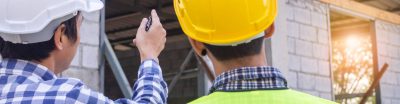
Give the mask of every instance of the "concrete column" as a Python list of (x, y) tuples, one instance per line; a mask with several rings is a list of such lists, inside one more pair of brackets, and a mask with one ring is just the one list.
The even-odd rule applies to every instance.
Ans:
[(276, 30), (274, 35), (271, 40), (271, 53), (266, 53), (272, 55), (272, 66), (279, 68), (284, 74), (288, 82), (290, 88), (297, 90), (327, 99), (332, 100), (333, 98), (332, 86), (330, 74), (330, 43), (330, 38), (328, 21), (329, 23), (328, 5), (314, 0), (279, 0), (279, 14), (275, 23)]
[(85, 16), (81, 27), (80, 36), (80, 45), (74, 58), (69, 69), (65, 71), (60, 75), (63, 77), (70, 77), (77, 78), (81, 80), (90, 88), (94, 90), (99, 91), (100, 90), (99, 63), (99, 36), (100, 38), (99, 29), (99, 20), (100, 14), (101, 13), (97, 12), (96, 13), (88, 14), (82, 14)]

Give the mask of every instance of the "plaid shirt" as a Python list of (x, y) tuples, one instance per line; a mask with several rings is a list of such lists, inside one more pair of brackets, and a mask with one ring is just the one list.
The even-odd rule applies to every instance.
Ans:
[(104, 103), (108, 104), (119, 103), (129, 104), (144, 103), (158, 103), (156, 104), (166, 103), (167, 93), (167, 86), (165, 81), (163, 80), (160, 66), (153, 60), (144, 61), (139, 68), (138, 79), (133, 88), (133, 97), (129, 99), (122, 98), (115, 101), (108, 98), (102, 94), (92, 90), (83, 84), (83, 82), (78, 79), (72, 78), (59, 78), (45, 67), (41, 65), (26, 61), (13, 59), (4, 59), (0, 65), (0, 104), (20, 103), (25, 104), (54, 104), (52, 103), (61, 104), (72, 104), (76, 103), (81, 104), (91, 104)]
[(217, 77), (212, 87), (210, 92), (219, 91), (231, 92), (236, 91), (244, 91), (255, 90), (276, 89), (287, 89), (287, 82), (279, 70), (273, 67), (244, 67), (232, 70), (223, 73)]

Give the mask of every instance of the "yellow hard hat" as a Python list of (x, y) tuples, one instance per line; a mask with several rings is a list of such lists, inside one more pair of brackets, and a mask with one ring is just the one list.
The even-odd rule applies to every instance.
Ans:
[(261, 33), (273, 23), (277, 14), (277, 0), (174, 0), (174, 8), (179, 21), (182, 28), (186, 35), (195, 40), (209, 44), (216, 45), (228, 45), (235, 44), (252, 39), (257, 36)]

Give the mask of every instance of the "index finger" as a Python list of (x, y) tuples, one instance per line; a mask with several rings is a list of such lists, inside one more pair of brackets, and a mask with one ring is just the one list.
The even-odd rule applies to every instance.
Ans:
[(151, 12), (152, 20), (153, 23), (160, 23), (160, 20), (158, 15), (156, 11), (156, 10), (153, 9)]
[(144, 31), (146, 26), (146, 24), (148, 20), (147, 18), (143, 18), (140, 25), (138, 29), (138, 31)]

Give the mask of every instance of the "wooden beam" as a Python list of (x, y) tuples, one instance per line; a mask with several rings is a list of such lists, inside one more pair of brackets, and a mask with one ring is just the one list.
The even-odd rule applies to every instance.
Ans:
[(354, 23), (365, 22), (365, 21), (360, 19), (354, 18), (349, 18), (351, 19), (346, 19), (334, 21), (331, 22), (331, 26), (333, 27), (347, 25), (353, 25)]
[[(191, 47), (191, 46), (186, 36), (182, 34), (180, 35), (171, 36), (167, 37), (167, 39), (164, 50), (163, 50), (164, 52), (169, 51), (175, 50), (190, 49)], [(122, 51), (116, 51), (117, 56), (122, 58), (125, 57), (130, 57), (137, 56), (139, 54), (137, 50), (134, 49), (137, 48), (132, 46), (130, 50)], [(127, 47), (130, 47), (133, 44), (128, 43), (130, 46)], [(118, 44), (112, 44), (115, 45), (120, 45)], [(124, 45), (126, 46), (128, 45)]]
[(359, 13), (373, 17), (377, 19), (378, 19), (396, 24), (400, 24), (400, 15), (395, 14), (390, 12), (378, 9), (364, 4), (360, 3), (356, 1), (346, 0), (319, 0), (321, 1), (328, 4), (338, 6), (338, 7), (353, 11)]
[[(108, 37), (109, 39), (114, 41), (122, 38), (133, 37), (136, 33), (138, 27), (139, 29), (139, 26), (131, 26), (129, 27), (124, 28), (126, 29), (115, 30), (115, 32), (107, 32)], [(164, 28), (168, 31), (168, 34), (174, 34), (169, 32), (171, 32), (170, 30), (178, 29), (179, 28), (180, 30), (180, 26), (178, 21), (167, 21), (163, 23)], [(180, 32), (179, 32), (180, 34), (182, 33)]]
[(134, 12), (136, 13), (132, 13), (124, 15), (119, 16), (106, 19), (106, 24), (110, 23), (123, 19), (127, 19), (127, 18), (131, 19), (133, 17), (140, 16), (141, 17), (145, 15), (140, 12)]
[[(109, 39), (112, 43), (113, 44), (123, 44), (127, 42), (130, 42), (131, 39), (135, 38), (135, 34), (136, 36), (137, 29), (133, 29), (131, 30), (122, 32), (118, 34), (114, 34), (108, 35)], [(177, 29), (172, 29), (166, 30), (167, 32), (167, 37), (169, 36), (180, 35), (178, 34), (183, 34), (183, 31), (179, 28), (175, 28)]]
[(395, 13), (400, 11), (400, 7), (396, 7), (398, 8), (394, 8), (388, 11), (393, 12)]
[(370, 25), (370, 23), (368, 22), (359, 22), (352, 25), (342, 26), (337, 26), (332, 28), (332, 30), (333, 32), (338, 31), (346, 30), (353, 29), (362, 28), (367, 27), (367, 29)]
[(364, 96), (366, 94), (364, 93), (353, 93), (351, 94), (341, 94), (335, 95), (335, 99), (337, 100), (350, 99)]
[(125, 51), (133, 49), (132, 48), (128, 46), (120, 44), (118, 44), (114, 46), (114, 49), (118, 51)]

